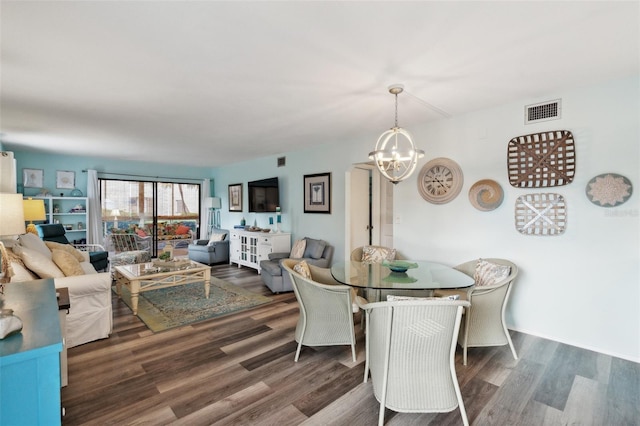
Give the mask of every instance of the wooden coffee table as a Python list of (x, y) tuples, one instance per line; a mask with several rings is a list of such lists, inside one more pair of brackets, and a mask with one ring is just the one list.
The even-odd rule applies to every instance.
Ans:
[(133, 314), (137, 316), (137, 311), (139, 294), (146, 291), (198, 282), (204, 282), (205, 297), (209, 299), (211, 270), (209, 266), (193, 261), (189, 261), (184, 263), (171, 266), (158, 266), (151, 262), (147, 263), (115, 266), (115, 276), (117, 293), (119, 298), (121, 297), (121, 287), (123, 284), (129, 286), (131, 294), (131, 299)]

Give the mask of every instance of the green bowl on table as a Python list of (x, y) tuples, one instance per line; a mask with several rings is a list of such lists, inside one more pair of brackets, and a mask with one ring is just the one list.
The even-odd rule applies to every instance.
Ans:
[(394, 260), (390, 261), (386, 260), (382, 262), (382, 265), (389, 268), (392, 272), (405, 273), (408, 269), (417, 268), (418, 266), (416, 263), (399, 260)]

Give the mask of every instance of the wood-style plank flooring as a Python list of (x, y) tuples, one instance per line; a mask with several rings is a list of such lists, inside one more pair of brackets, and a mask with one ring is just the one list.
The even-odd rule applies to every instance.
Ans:
[[(156, 334), (150, 332), (125, 304), (114, 297), (114, 331), (110, 338), (73, 348), (68, 351), (69, 385), (62, 390), (62, 401), (66, 411), (63, 425), (147, 424), (152, 425), (377, 425), (379, 405), (373, 395), (370, 383), (362, 383), (364, 363), (364, 338), (362, 330), (357, 326), (357, 362), (352, 362), (350, 347), (303, 348), (299, 362), (293, 362), (296, 346), (293, 336), (299, 312), (293, 292), (273, 296), (253, 269), (222, 265), (213, 267), (213, 275), (273, 299), (273, 303), (247, 311)], [(508, 347), (470, 349), (468, 366), (462, 366), (460, 349), (457, 354), (456, 368), (469, 420), (474, 425), (640, 425), (640, 364), (623, 360), (516, 332), (511, 332), (520, 360), (514, 360)], [(386, 409), (386, 425), (457, 425), (462, 423), (458, 409), (444, 414), (396, 413)]]

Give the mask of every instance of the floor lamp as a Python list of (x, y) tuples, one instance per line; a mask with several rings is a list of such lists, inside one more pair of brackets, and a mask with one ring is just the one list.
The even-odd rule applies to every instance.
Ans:
[(26, 232), (29, 232), (38, 235), (37, 229), (33, 223), (33, 221), (42, 221), (46, 220), (46, 215), (44, 203), (44, 200), (28, 198), (29, 199), (23, 200), (24, 217), (24, 221), (30, 221), (26, 228)]

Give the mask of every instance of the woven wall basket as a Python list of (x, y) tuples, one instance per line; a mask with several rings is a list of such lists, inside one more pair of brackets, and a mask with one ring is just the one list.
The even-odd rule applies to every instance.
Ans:
[(515, 137), (508, 142), (508, 158), (507, 158), (509, 182), (512, 186), (519, 188), (533, 188), (563, 186), (572, 182), (574, 177), (576, 165), (575, 145), (572, 133), (566, 130), (558, 130)]
[(559, 235), (563, 234), (566, 228), (567, 218), (566, 204), (563, 196), (559, 194), (547, 193), (525, 194), (517, 198), (515, 206), (515, 228), (522, 234), (528, 235), (551, 236)]

